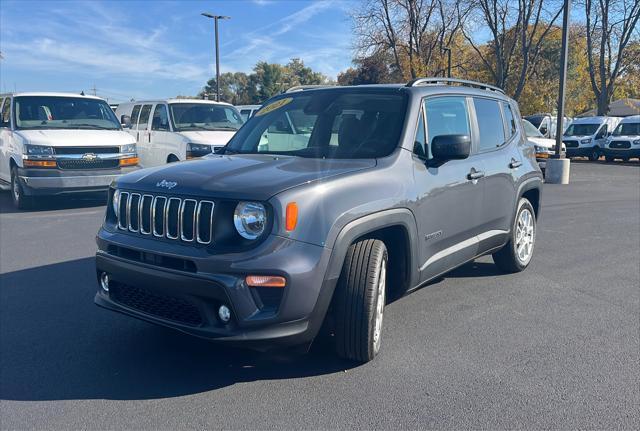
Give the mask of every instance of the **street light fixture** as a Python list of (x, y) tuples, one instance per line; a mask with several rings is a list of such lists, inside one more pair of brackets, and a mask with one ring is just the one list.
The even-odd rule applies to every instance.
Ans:
[(216, 69), (216, 101), (220, 102), (220, 91), (219, 86), (220, 82), (219, 65), (219, 48), (218, 25), (218, 20), (223, 19), (230, 19), (230, 17), (228, 16), (215, 15), (204, 11), (201, 15), (207, 18), (213, 19), (215, 28), (215, 47)]

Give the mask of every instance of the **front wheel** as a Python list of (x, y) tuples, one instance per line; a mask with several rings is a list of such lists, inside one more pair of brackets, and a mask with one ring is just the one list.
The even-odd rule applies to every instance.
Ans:
[(22, 187), (19, 181), (17, 169), (14, 165), (11, 170), (11, 191), (13, 203), (16, 208), (24, 210), (31, 209), (33, 206), (33, 200), (31, 196), (26, 196)]
[(594, 147), (592, 151), (589, 155), (588, 157), (590, 161), (596, 161), (599, 159), (600, 155), (600, 151), (598, 147)]
[(529, 264), (532, 257), (535, 242), (536, 228), (536, 223), (535, 212), (529, 200), (521, 197), (511, 231), (511, 237), (508, 243), (501, 249), (492, 255), (494, 261), (501, 270), (511, 273), (523, 271)]
[(335, 324), (335, 333), (336, 347), (338, 355), (345, 358), (361, 362), (369, 362), (380, 352), (383, 316), (386, 299), (387, 259), (387, 251), (385, 245), (381, 240), (367, 239), (355, 243), (348, 249), (339, 283), (336, 291)]

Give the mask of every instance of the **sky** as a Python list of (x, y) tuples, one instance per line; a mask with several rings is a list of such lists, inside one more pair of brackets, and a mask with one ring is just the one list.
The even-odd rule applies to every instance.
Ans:
[(257, 61), (265, 61), (283, 64), (296, 57), (300, 58), (309, 66), (332, 78), (350, 66), (353, 53), (352, 28), (349, 13), (355, 4), (349, 0), (242, 0), (210, 1), (20, 1), (0, 0), (0, 92), (27, 91), (64, 91), (93, 93), (94, 86), (97, 94), (113, 102), (135, 99), (172, 97), (178, 95), (196, 95), (215, 72), (213, 20), (200, 16), (201, 11), (232, 17), (219, 23), (221, 72), (234, 71), (250, 72)]

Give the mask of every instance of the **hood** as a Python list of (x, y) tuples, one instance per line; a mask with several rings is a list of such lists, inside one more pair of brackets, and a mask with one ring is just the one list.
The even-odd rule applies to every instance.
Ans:
[(225, 198), (264, 201), (285, 190), (296, 186), (376, 166), (376, 159), (314, 159), (289, 156), (259, 155), (213, 155), (197, 160), (174, 163), (155, 168), (139, 170), (119, 178), (117, 182), (117, 187), (143, 192), (195, 196), (213, 198)]
[(28, 144), (52, 146), (57, 147), (82, 146), (107, 146), (124, 145), (136, 142), (134, 137), (128, 133), (120, 130), (89, 130), (67, 129), (58, 130), (48, 129), (41, 129), (37, 130), (19, 130), (15, 132), (26, 140)]
[(527, 137), (527, 140), (533, 144), (541, 147), (548, 148), (550, 149), (555, 147), (555, 140), (546, 138), (534, 137)]
[(610, 138), (610, 140), (618, 141), (617, 140), (627, 141), (631, 140), (631, 141), (635, 140), (640, 139), (640, 135), (619, 135), (613, 136), (613, 134)]
[(577, 141), (584, 139), (593, 138), (593, 135), (573, 135), (569, 136), (563, 135), (562, 139), (565, 140), (579, 140)]
[(235, 132), (233, 131), (187, 131), (183, 132), (179, 132), (182, 136), (186, 138), (188, 142), (200, 144), (206, 144), (218, 146), (222, 146), (226, 145), (229, 140), (234, 136)]

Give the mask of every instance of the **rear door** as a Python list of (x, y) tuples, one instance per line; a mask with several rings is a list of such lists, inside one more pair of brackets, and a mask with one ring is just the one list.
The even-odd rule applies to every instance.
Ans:
[(416, 216), (419, 232), (421, 262), (420, 271), (422, 280), (426, 280), (446, 271), (476, 256), (479, 218), (479, 210), (482, 206), (484, 180), (481, 176), (483, 166), (475, 151), (475, 142), (469, 158), (462, 160), (450, 160), (439, 166), (434, 165), (430, 150), (433, 137), (440, 135), (469, 135), (474, 141), (474, 134), (469, 107), (470, 99), (462, 95), (430, 97), (424, 100), (418, 123), (414, 147), (414, 177), (417, 194), (416, 205)]

